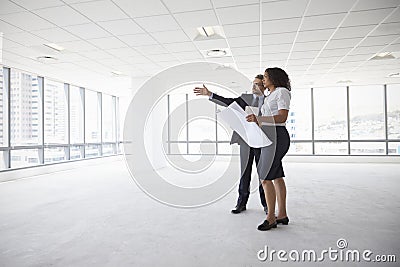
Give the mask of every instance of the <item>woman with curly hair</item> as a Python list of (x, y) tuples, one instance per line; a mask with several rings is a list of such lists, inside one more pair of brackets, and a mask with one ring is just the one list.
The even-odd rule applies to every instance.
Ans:
[[(290, 80), (286, 72), (279, 68), (266, 68), (263, 81), (264, 87), (268, 88), (269, 92), (261, 109), (262, 115), (260, 116), (250, 115), (246, 117), (248, 122), (256, 122), (267, 136), (273, 143), (270, 146), (262, 147), (257, 171), (263, 186), (268, 208), (268, 212), (266, 220), (258, 226), (258, 230), (263, 231), (269, 230), (276, 227), (280, 223), (287, 225), (289, 221), (286, 210), (286, 187), (284, 179), (285, 176), (282, 164), (282, 159), (286, 154), (290, 145), (290, 138), (287, 130), (285, 126), (290, 106), (291, 92)], [(275, 218), (275, 210), (276, 200), (278, 203), (278, 213)]]

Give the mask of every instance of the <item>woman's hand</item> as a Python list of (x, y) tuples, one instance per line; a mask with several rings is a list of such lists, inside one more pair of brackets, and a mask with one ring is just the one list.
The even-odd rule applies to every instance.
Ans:
[(203, 87), (197, 87), (193, 90), (196, 95), (196, 96), (203, 95), (211, 96), (211, 93), (203, 83)]
[(254, 122), (258, 124), (259, 124), (258, 121), (257, 116), (254, 114), (249, 114), (251, 115), (246, 116), (246, 120), (249, 122)]

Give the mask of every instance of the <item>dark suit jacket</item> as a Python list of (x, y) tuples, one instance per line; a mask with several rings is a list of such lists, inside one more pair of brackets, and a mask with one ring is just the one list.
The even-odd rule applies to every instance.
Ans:
[[(226, 98), (213, 93), (213, 97), (209, 100), (219, 105), (226, 106), (228, 106), (234, 102), (236, 102), (244, 111), (246, 106), (251, 106), (251, 105), (253, 101), (253, 94), (242, 94), (240, 97), (236, 98)], [(238, 133), (234, 131), (231, 138), (230, 144), (238, 143), (239, 145), (245, 143), (244, 140), (240, 137)]]

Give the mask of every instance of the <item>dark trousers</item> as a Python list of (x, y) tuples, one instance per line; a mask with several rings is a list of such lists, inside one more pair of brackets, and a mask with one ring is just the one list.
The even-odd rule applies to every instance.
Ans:
[[(255, 157), (255, 159), (257, 166), (260, 158), (261, 148), (254, 148), (250, 147), (246, 144), (240, 144), (240, 151), (241, 171), (241, 175), (239, 187), (238, 191), (239, 195), (237, 203), (237, 207), (242, 206), (246, 206), (249, 198), (250, 192), (250, 185), (252, 169), (253, 161)], [(259, 186), (259, 191), (261, 203), (264, 208), (267, 207), (264, 191), (261, 182)]]

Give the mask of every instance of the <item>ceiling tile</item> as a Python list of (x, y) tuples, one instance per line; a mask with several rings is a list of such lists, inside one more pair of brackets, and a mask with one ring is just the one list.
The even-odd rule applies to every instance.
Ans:
[[(180, 25), (185, 28), (195, 28), (203, 26), (214, 26), (219, 24), (216, 15), (215, 17), (215, 12), (212, 10), (201, 10), (203, 11), (186, 12), (184, 13), (174, 14), (174, 16)], [(188, 3), (194, 3), (189, 1), (188, 1)]]
[(344, 17), (345, 17), (346, 13), (342, 13), (338, 14), (332, 14), (317, 16), (305, 17), (302, 25), (301, 28), (302, 31), (311, 30), (326, 29), (333, 28), (337, 28)]
[(171, 43), (181, 42), (190, 41), (188, 37), (186, 35), (182, 30), (177, 30), (173, 31), (169, 31), (157, 32), (150, 34), (160, 43), (164, 43), (162, 44)]
[(135, 47), (136, 50), (144, 54), (144, 55), (161, 54), (168, 53), (168, 52), (162, 45), (156, 44), (154, 45), (150, 45)]
[(252, 22), (248, 23), (243, 23), (224, 25), (223, 27), (226, 37), (236, 37), (245, 36), (258, 35), (260, 31), (259, 30), (259, 23), (257, 22)]
[(292, 18), (290, 19), (285, 19), (275, 20), (263, 21), (262, 26), (262, 30), (263, 34), (283, 33), (286, 32), (295, 32), (298, 30), (301, 20), (301, 18)]
[(259, 45), (260, 41), (260, 37), (257, 35), (253, 36), (237, 37), (229, 38), (228, 40), (230, 47), (237, 47), (250, 46), (254, 46)]
[(231, 48), (231, 51), (234, 57), (238, 56), (255, 55), (259, 55), (260, 51), (259, 46), (252, 46), (248, 47), (245, 47)]
[(127, 47), (127, 45), (118, 39), (114, 37), (108, 37), (104, 38), (92, 39), (86, 40), (91, 43), (97, 47), (101, 49), (107, 49), (118, 48), (122, 48)]
[(121, 58), (137, 56), (141, 55), (137, 51), (130, 47), (125, 47), (121, 48), (117, 48), (104, 50), (108, 53), (111, 54), (116, 57), (123, 57)]
[(128, 63), (126, 62), (125, 62), (117, 58), (106, 58), (108, 59), (104, 59), (97, 61), (104, 65), (108, 67), (113, 67), (121, 65), (125, 65)]
[(326, 41), (316, 41), (312, 42), (296, 42), (294, 46), (293, 51), (304, 51), (317, 50), (321, 50), (324, 45), (325, 45)]
[(400, 22), (400, 8), (398, 9), (386, 20), (385, 19), (385, 23), (398, 22)]
[(125, 61), (135, 66), (140, 66), (140, 64), (152, 64), (152, 61), (151, 61), (147, 58), (143, 56), (137, 56), (133, 57), (127, 57), (126, 56)]
[(263, 45), (276, 44), (293, 43), (294, 39), (296, 35), (296, 32), (290, 32), (292, 33), (287, 33), (271, 34), (267, 34), (263, 35), (262, 39), (262, 43)]
[(383, 9), (364, 11), (351, 12), (342, 25), (343, 27), (364, 25), (375, 24), (381, 23), (380, 22), (388, 15), (389, 15), (393, 8), (389, 8), (387, 9)]
[(218, 8), (223, 7), (238, 6), (242, 5), (259, 4), (259, 0), (212, 0), (214, 7)]
[(6, 38), (3, 38), (2, 42), (3, 48), (2, 46), (3, 50), (7, 50), (8, 48), (21, 47), (22, 47), (22, 45)]
[(60, 28), (50, 28), (52, 29), (47, 29), (36, 31), (32, 31), (32, 33), (42, 38), (47, 40), (52, 43), (66, 42), (71, 41), (79, 40), (79, 38)]
[(135, 19), (135, 21), (147, 31), (150, 32), (156, 32), (181, 29), (180, 28), (179, 26), (171, 15), (159, 15), (161, 16), (156, 16), (140, 18)]
[(118, 7), (112, 2), (108, 0), (103, 1), (98, 1), (81, 3), (77, 4), (73, 4), (72, 7), (81, 13), (89, 18), (94, 21), (106, 21), (122, 19), (128, 18), (126, 14)]
[(23, 32), (19, 33), (9, 34), (3, 38), (8, 39), (14, 42), (16, 42), (20, 44), (25, 46), (42, 45), (47, 42), (45, 39), (38, 37), (30, 33), (26, 32)]
[(323, 50), (319, 57), (333, 57), (338, 56), (342, 57), (348, 53), (351, 49), (352, 48), (343, 48), (339, 49), (327, 49)]
[(242, 55), (234, 56), (234, 57), (237, 63), (238, 62), (259, 62), (259, 61), (260, 58), (258, 54), (253, 54), (255, 55)]
[(353, 6), (356, 1), (357, 0), (334, 0), (336, 1), (328, 0), (319, 0), (315, 1), (311, 1), (311, 2), (306, 14), (308, 16), (315, 15), (319, 15), (337, 13), (348, 12), (352, 6)]
[(82, 24), (83, 24), (91, 22), (85, 17), (75, 10), (68, 6), (59, 6), (61, 7), (56, 7), (37, 10), (34, 11), (34, 13), (43, 18), (46, 19), (59, 26), (64, 26)]
[(70, 42), (64, 42), (59, 44), (68, 50), (74, 52), (80, 52), (84, 51), (97, 50), (97, 48), (91, 44), (85, 41), (74, 41)]
[(148, 58), (154, 62), (158, 62), (173, 61), (178, 60), (174, 56), (168, 53), (164, 54), (160, 54), (152, 55), (148, 55)]
[(372, 0), (361, 0), (363, 1), (359, 1), (353, 9), (353, 11), (369, 10), (376, 9), (387, 8), (391, 7), (394, 8), (400, 5), (400, 1), (396, 0), (378, 0), (380, 1)]
[(326, 49), (331, 49), (348, 48), (352, 48), (358, 44), (361, 40), (363, 38), (350, 38), (348, 39), (334, 39), (330, 40), (326, 47)]
[(212, 40), (198, 41), (194, 42), (199, 49), (202, 50), (218, 49), (227, 48), (227, 44), (225, 40), (223, 39), (219, 39), (217, 40)]
[(110, 36), (110, 33), (107, 32), (95, 24), (93, 23), (89, 23), (91, 24), (74, 25), (65, 27), (66, 30), (78, 36), (83, 39), (92, 39), (106, 37)]
[(12, 2), (11, 2), (7, 0), (3, 0), (1, 1), (0, 2), (0, 15), (2, 14), (6, 14), (20, 12), (26, 11), (24, 9), (17, 5)]
[(382, 46), (370, 46), (366, 47), (360, 46), (356, 48), (349, 54), (353, 55), (362, 54), (370, 54), (371, 56), (378, 52), (378, 51), (382, 49)]
[(168, 10), (165, 7), (160, 0), (149, 0), (143, 1), (121, 0), (114, 0), (112, 1), (116, 4), (132, 17), (142, 17), (149, 16), (162, 15), (169, 14)]
[(31, 10), (45, 8), (51, 7), (62, 6), (65, 4), (61, 1), (57, 0), (34, 0), (36, 1), (28, 0), (12, 0), (17, 4), (18, 4), (22, 6), (28, 10)]
[(146, 33), (147, 34), (141, 34), (127, 35), (119, 36), (119, 37), (121, 40), (129, 45), (134, 47), (137, 46), (149, 45), (156, 44), (156, 42), (150, 35)]
[(385, 36), (370, 36), (365, 39), (360, 45), (361, 46), (370, 46), (381, 45), (382, 47), (388, 44), (389, 44), (398, 38), (399, 38), (399, 35), (387, 35)]
[(99, 60), (113, 58), (113, 56), (103, 51), (103, 50), (98, 49), (96, 50), (89, 51), (83, 52), (81, 52), (82, 55), (87, 58), (94, 60)]
[(315, 50), (313, 51), (293, 51), (290, 56), (290, 59), (312, 59), (316, 57), (319, 52), (320, 51)]
[(4, 33), (5, 35), (13, 33), (23, 32), (24, 31), (8, 23), (4, 22), (0, 20), (0, 31)]
[(388, 35), (395, 34), (400, 35), (400, 22), (396, 22), (398, 23), (385, 23), (380, 25), (377, 29), (372, 32), (370, 36)]
[(292, 45), (293, 44), (272, 44), (270, 45), (266, 45), (262, 47), (262, 52), (265, 53), (275, 53), (290, 52)]
[(211, 9), (212, 7), (210, 1), (211, 0), (201, 0), (191, 1), (171, 0), (164, 0), (164, 2), (169, 10), (173, 13), (181, 12), (185, 12), (197, 10)]
[(328, 40), (333, 33), (335, 29), (325, 29), (323, 30), (303, 31), (299, 32), (298, 36), (296, 41), (302, 42), (315, 41), (321, 41)]
[(55, 26), (54, 25), (41, 18), (36, 15), (29, 12), (21, 12), (19, 13), (9, 14), (0, 16), (0, 19), (20, 28), (21, 28), (27, 31), (37, 30), (49, 28), (53, 28)]
[(119, 35), (124, 35), (133, 34), (144, 33), (144, 31), (131, 19), (124, 19), (122, 20), (116, 20), (112, 21), (100, 22), (98, 24), (114, 35), (118, 36)]
[[(302, 17), (308, 2), (308, 0), (290, 0), (286, 1), (281, 1), (262, 3), (262, 15), (264, 20), (268, 19), (269, 20), (288, 18)], [(258, 12), (252, 15), (257, 14)]]
[(338, 29), (333, 37), (333, 39), (339, 39), (350, 38), (363, 37), (367, 35), (375, 26), (376, 25), (366, 25), (364, 26), (342, 27)]
[(203, 59), (203, 57), (200, 52), (196, 51), (186, 51), (184, 52), (174, 53), (175, 56), (181, 60), (185, 61), (190, 60), (194, 60)]
[(193, 51), (197, 51), (197, 49), (195, 45), (191, 42), (183, 42), (181, 43), (176, 43), (164, 44), (164, 46), (168, 51), (173, 52)]
[(238, 6), (234, 7), (222, 8), (217, 9), (217, 15), (218, 15), (220, 19), (222, 24), (231, 24), (242, 23), (259, 21), (259, 6), (260, 5), (256, 4), (254, 5)]

